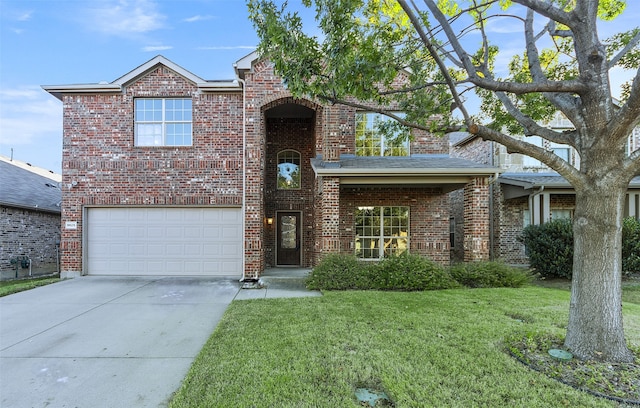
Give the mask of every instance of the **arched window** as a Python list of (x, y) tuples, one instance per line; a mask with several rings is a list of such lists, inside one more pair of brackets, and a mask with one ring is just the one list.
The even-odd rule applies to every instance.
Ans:
[(300, 153), (294, 150), (285, 150), (278, 153), (277, 158), (277, 189), (299, 189), (301, 186), (301, 171), (300, 166), (301, 162)]

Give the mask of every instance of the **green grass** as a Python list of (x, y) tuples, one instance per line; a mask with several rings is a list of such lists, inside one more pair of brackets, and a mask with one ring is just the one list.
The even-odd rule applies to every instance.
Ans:
[[(623, 302), (626, 302), (640, 304), (640, 276), (633, 276), (635, 277), (623, 279), (622, 284), (623, 291), (622, 296)], [(571, 290), (571, 281), (566, 279), (541, 279), (534, 282), (535, 285), (544, 287), (564, 290), (569, 291)]]
[(43, 278), (35, 278), (23, 279), (7, 281), (0, 281), (0, 297), (23, 291), (32, 289), (36, 287), (46, 285), (60, 281), (60, 277), (47, 277)]
[[(560, 335), (564, 333), (569, 305), (569, 292), (533, 286), (519, 289), (460, 289), (410, 293), (365, 291), (329, 292), (319, 298), (277, 299), (233, 302), (215, 331), (195, 361), (181, 388), (171, 402), (170, 407), (360, 407), (354, 393), (356, 388), (369, 387), (384, 391), (397, 407), (575, 407), (614, 407), (614, 403), (576, 390), (530, 369), (505, 353), (504, 339), (513, 335), (542, 331)], [(627, 338), (636, 345), (640, 345), (640, 303), (626, 303), (624, 309)]]

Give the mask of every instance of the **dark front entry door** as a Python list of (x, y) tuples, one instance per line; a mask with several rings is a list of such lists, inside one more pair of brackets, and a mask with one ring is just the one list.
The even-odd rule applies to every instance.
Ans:
[(300, 240), (301, 220), (300, 213), (294, 212), (277, 212), (277, 265), (294, 265), (296, 266), (301, 264), (301, 238)]

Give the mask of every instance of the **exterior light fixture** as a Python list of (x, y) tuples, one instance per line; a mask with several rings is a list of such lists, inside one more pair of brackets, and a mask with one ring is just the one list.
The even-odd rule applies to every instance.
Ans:
[(272, 225), (274, 220), (272, 220), (274, 219), (270, 217), (268, 218), (267, 219), (267, 223), (268, 225)]

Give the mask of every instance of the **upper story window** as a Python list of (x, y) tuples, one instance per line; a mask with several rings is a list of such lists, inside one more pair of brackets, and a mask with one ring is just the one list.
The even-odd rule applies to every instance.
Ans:
[[(572, 156), (571, 149), (568, 145), (564, 145), (550, 142), (544, 140), (539, 136), (528, 136), (525, 140), (530, 143), (537, 146), (547, 148), (545, 149), (549, 150), (559, 157), (570, 163)], [(528, 168), (533, 168), (546, 167), (546, 165), (538, 160), (525, 155), (523, 155), (523, 167)]]
[(398, 132), (391, 136), (385, 135), (379, 130), (379, 126), (386, 121), (393, 121), (393, 119), (378, 113), (362, 112), (356, 113), (356, 156), (409, 156), (409, 135)]
[(192, 103), (191, 99), (140, 98), (135, 100), (135, 146), (192, 146)]
[(301, 159), (299, 152), (292, 150), (285, 150), (278, 153), (277, 158), (277, 189), (299, 189), (301, 186), (301, 173), (300, 169)]

